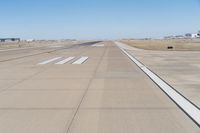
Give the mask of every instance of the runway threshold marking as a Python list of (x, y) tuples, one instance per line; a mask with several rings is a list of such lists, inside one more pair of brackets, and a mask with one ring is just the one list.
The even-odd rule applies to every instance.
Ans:
[(180, 93), (172, 87), (162, 79), (154, 73), (141, 63), (133, 56), (131, 55), (124, 49), (120, 46), (120, 43), (116, 42), (114, 43), (132, 60), (145, 74), (161, 88), (176, 104), (178, 106), (196, 123), (199, 128), (200, 126), (200, 111), (199, 107), (198, 107), (190, 101)]
[(55, 63), (57, 65), (61, 65), (66, 63), (74, 59), (76, 57), (69, 57), (59, 62)]
[(63, 57), (55, 57), (57, 58), (50, 59), (46, 61), (39, 63), (39, 65), (44, 65), (52, 62), (62, 58)]
[(82, 57), (80, 58), (71, 64), (82, 64), (90, 57)]

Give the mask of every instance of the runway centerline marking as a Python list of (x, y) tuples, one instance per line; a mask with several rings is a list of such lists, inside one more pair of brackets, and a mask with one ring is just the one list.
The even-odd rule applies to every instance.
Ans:
[(126, 50), (125, 51), (121, 45), (120, 44), (122, 43), (116, 42), (114, 43), (132, 60), (145, 74), (149, 76), (149, 78), (157, 84), (162, 90), (163, 91), (174, 101), (177, 105), (178, 106), (195, 122), (198, 126), (199, 128), (200, 126), (200, 109), (194, 104), (186, 98), (180, 93), (168, 84), (162, 79), (154, 73), (141, 63), (133, 56), (129, 54)]
[(46, 61), (39, 63), (39, 65), (43, 65), (53, 62), (62, 58), (63, 57), (55, 57), (57, 58), (50, 59)]
[(69, 57), (59, 62), (55, 63), (57, 65), (61, 65), (66, 63), (74, 59), (76, 57)]
[(82, 64), (90, 57), (82, 57), (80, 58), (71, 64)]

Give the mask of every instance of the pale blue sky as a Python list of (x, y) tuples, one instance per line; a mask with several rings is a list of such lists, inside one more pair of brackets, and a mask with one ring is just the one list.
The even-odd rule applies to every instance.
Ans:
[(0, 37), (20, 37), (26, 39), (59, 39), (66, 38), (89, 39), (105, 39), (128, 38), (158, 37), (161, 37), (166, 35), (181, 34), (189, 32), (197, 32), (200, 28), (200, 4), (199, 0), (0, 0)]

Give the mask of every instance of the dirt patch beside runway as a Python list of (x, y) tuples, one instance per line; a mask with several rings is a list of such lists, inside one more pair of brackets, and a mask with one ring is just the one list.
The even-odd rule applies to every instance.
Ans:
[(200, 39), (175, 39), (171, 40), (122, 40), (121, 42), (125, 43), (137, 48), (148, 50), (156, 50), (167, 51), (171, 50), (176, 51), (200, 51)]

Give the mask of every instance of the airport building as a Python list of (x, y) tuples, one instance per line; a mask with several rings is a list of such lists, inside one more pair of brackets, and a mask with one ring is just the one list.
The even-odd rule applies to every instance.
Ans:
[(191, 34), (191, 38), (198, 38), (200, 36), (197, 34)]
[(0, 38), (0, 42), (20, 42), (21, 39), (19, 38)]

